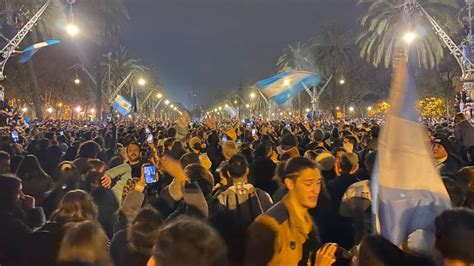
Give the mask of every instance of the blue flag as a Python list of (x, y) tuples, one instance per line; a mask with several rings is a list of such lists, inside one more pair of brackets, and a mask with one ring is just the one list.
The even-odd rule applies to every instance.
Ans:
[(45, 47), (51, 46), (54, 45), (58, 44), (61, 42), (58, 40), (48, 40), (44, 42), (37, 43), (28, 47), (22, 51), (22, 55), (19, 61), (19, 62), (23, 64), (29, 61), (33, 55), (41, 49)]
[(118, 111), (121, 115), (125, 116), (129, 115), (132, 108), (132, 104), (126, 99), (123, 96), (119, 95), (118, 95), (112, 104), (113, 108)]
[(320, 77), (311, 72), (299, 71), (292, 71), (290, 72), (285, 72), (260, 81), (256, 83), (264, 95), (279, 105), (283, 104), (296, 95), (302, 90), (304, 89), (304, 86), (311, 87), (317, 85), (320, 81)]
[[(408, 243), (410, 249), (427, 251), (431, 250), (434, 238), (435, 228), (434, 221), (436, 217), (451, 206), (451, 201), (432, 158), (430, 143), (426, 141), (427, 132), (423, 124), (418, 122), (418, 113), (416, 109), (417, 99), (415, 81), (407, 62), (404, 52), (399, 52), (396, 57), (394, 63), (390, 101), (390, 108), (386, 116), (379, 140), (377, 158), (372, 179), (372, 209), (374, 214), (376, 231), (397, 246)], [(415, 245), (420, 242), (422, 246), (410, 247), (410, 243)]]

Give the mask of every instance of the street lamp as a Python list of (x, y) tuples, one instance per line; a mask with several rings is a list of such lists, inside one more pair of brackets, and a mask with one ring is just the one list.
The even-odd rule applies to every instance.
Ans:
[(305, 110), (307, 113), (311, 111), (309, 110), (311, 109), (307, 108)]
[(176, 111), (177, 109), (176, 105), (173, 109)]
[(235, 104), (239, 103), (235, 100), (234, 103)]
[(63, 104), (61, 103), (60, 103), (57, 105), (61, 108)]
[(170, 108), (173, 108), (175, 106), (172, 104), (171, 103)]
[(27, 107), (24, 107), (21, 109), (23, 113), (27, 112), (28, 111)]
[(246, 104), (246, 108), (249, 108), (251, 106), (248, 104)]
[(336, 107), (336, 110), (340, 110), (340, 108), (338, 107)]
[(372, 109), (372, 107), (370, 106), (366, 108), (368, 109), (366, 110), (371, 111)]
[(220, 107), (219, 105), (218, 110), (221, 111), (222, 109), (221, 105)]
[(66, 31), (69, 35), (73, 37), (78, 34), (79, 30), (77, 26), (75, 24), (71, 23), (66, 26)]
[(157, 96), (158, 99), (161, 99), (162, 98), (162, 94), (160, 93), (158, 93)]
[(354, 111), (354, 107), (350, 106), (352, 107), (349, 107), (349, 111), (352, 112)]
[(146, 80), (142, 78), (141, 77), (138, 81), (138, 83), (141, 87), (142, 86), (146, 85)]
[(225, 108), (228, 108), (230, 106), (227, 104), (225, 104)]
[(91, 110), (90, 108), (90, 113), (94, 114), (96, 112), (94, 108), (92, 108)]
[(47, 112), (51, 114), (53, 112), (53, 108), (52, 107), (48, 107), (50, 108), (47, 108)]
[(256, 94), (252, 92), (250, 95), (250, 98), (254, 99), (256, 96)]
[(413, 32), (408, 32), (406, 33), (405, 33), (403, 37), (403, 41), (408, 44), (411, 44), (416, 38), (416, 34)]
[(76, 112), (79, 113), (82, 111), (82, 108), (79, 106), (78, 105), (75, 109)]
[(169, 100), (165, 100), (165, 104), (168, 105), (170, 104), (170, 101)]
[(339, 81), (339, 82), (341, 85), (345, 84), (345, 81), (342, 77)]
[(79, 82), (81, 82), (79, 78), (75, 78), (74, 81), (74, 83), (77, 85), (81, 83)]

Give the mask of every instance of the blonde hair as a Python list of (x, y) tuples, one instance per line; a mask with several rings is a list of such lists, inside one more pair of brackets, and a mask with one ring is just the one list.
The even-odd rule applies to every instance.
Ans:
[(70, 191), (64, 195), (55, 211), (51, 214), (50, 221), (56, 222), (64, 224), (70, 222), (80, 222), (88, 220), (97, 221), (98, 212), (97, 207), (93, 201), (91, 196), (87, 192), (78, 189)]
[(80, 262), (87, 263), (99, 266), (107, 266), (112, 265), (108, 249), (108, 239), (102, 227), (97, 222), (89, 221), (84, 221), (86, 222), (76, 223), (67, 229), (63, 238), (58, 256), (58, 262)]

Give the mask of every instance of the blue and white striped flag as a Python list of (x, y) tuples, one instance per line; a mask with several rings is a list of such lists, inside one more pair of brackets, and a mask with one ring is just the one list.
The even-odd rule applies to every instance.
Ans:
[[(409, 244), (413, 242), (424, 243), (424, 247), (415, 247), (420, 250), (427, 250), (426, 242), (434, 239), (435, 226), (434, 221), (437, 216), (446, 209), (450, 208), (451, 202), (438, 171), (435, 167), (430, 148), (430, 143), (426, 141), (427, 132), (423, 125), (418, 122), (419, 115), (416, 109), (416, 103), (417, 99), (415, 81), (403, 51), (398, 53), (395, 59), (390, 100), (390, 108), (385, 118), (385, 123), (382, 129), (378, 145), (378, 154), (373, 174), (372, 189), (372, 209), (375, 216), (374, 224), (376, 231), (399, 247), (410, 239)], [(415, 235), (422, 236), (423, 239), (413, 239)]]
[(42, 48), (49, 46), (56, 45), (54, 44), (58, 44), (61, 42), (58, 40), (48, 40), (44, 42), (37, 43), (26, 48), (22, 51), (22, 55), (19, 61), (19, 62), (23, 64), (29, 61), (33, 55), (37, 52)]
[(320, 81), (320, 77), (313, 73), (304, 71), (292, 71), (290, 72), (285, 72), (260, 81), (255, 84), (261, 89), (261, 90), (264, 95), (279, 105), (283, 104), (296, 95), (302, 90), (304, 89), (304, 86), (311, 87), (317, 85)]
[(118, 111), (121, 115), (125, 116), (129, 115), (132, 108), (132, 104), (126, 99), (123, 96), (119, 95), (118, 95), (112, 104), (113, 108)]

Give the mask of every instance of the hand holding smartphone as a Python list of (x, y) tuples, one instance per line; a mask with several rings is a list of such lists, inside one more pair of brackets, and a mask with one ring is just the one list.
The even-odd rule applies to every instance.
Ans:
[(153, 184), (157, 182), (156, 175), (156, 168), (154, 165), (150, 164), (147, 164), (143, 166), (144, 176), (146, 184)]

